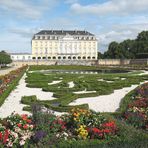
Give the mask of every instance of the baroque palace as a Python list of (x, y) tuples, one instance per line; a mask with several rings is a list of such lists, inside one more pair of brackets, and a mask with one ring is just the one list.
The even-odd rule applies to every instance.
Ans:
[(74, 30), (73, 31), (67, 30), (42, 30), (34, 35), (31, 42), (32, 46), (32, 53), (30, 54), (11, 54), (11, 57), (14, 61), (19, 60), (36, 60), (40, 61), (41, 60), (97, 60), (98, 41), (97, 40), (94, 34), (91, 33), (86, 31)]

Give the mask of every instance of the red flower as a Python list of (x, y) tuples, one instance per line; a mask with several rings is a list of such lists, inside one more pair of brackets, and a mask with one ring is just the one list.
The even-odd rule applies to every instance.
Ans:
[(103, 132), (106, 133), (110, 133), (112, 131), (108, 129), (104, 129)]
[(29, 128), (28, 127), (28, 125), (26, 124), (22, 127), (25, 129)]
[(2, 139), (2, 135), (3, 136), (1, 132), (0, 133), (0, 140)]
[(8, 130), (6, 128), (3, 141), (4, 144), (7, 142), (9, 134)]
[(28, 122), (26, 123), (31, 123), (31, 120), (29, 119), (25, 120)]
[(28, 114), (24, 114), (20, 116), (22, 117), (22, 119), (26, 121), (28, 116), (26, 115)]
[(116, 126), (113, 120), (112, 122), (108, 122), (103, 124), (102, 126), (104, 127), (115, 128)]
[(22, 124), (18, 123), (17, 125), (19, 128), (22, 127)]
[(99, 129), (94, 127), (92, 130), (94, 133), (100, 133), (103, 132)]
[(66, 127), (64, 125), (63, 124), (61, 128), (62, 128), (63, 131)]

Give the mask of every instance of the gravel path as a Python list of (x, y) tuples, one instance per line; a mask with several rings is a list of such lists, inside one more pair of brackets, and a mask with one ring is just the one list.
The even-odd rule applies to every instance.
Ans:
[(53, 95), (53, 93), (49, 92), (45, 92), (40, 88), (32, 88), (26, 87), (26, 81), (25, 83), (26, 74), (24, 74), (24, 75), (19, 82), (19, 83), (16, 89), (12, 91), (3, 104), (0, 108), (0, 118), (2, 118), (6, 117), (11, 114), (11, 113), (15, 111), (17, 113), (22, 114), (26, 113), (28, 114), (30, 113), (22, 110), (25, 105), (20, 103), (22, 95), (23, 96), (29, 96), (36, 95), (39, 100), (50, 100), (57, 99), (52, 97)]
[[(115, 90), (114, 91), (112, 94), (99, 96), (95, 97), (89, 97), (83, 98), (79, 98), (69, 104), (70, 105), (77, 105), (88, 104), (90, 109), (95, 111), (98, 112), (114, 112), (119, 108), (121, 100), (123, 99), (125, 95), (129, 93), (129, 92), (134, 89), (139, 85), (133, 85), (130, 87), (126, 87), (121, 89)], [(145, 82), (141, 82), (143, 83), (139, 83), (141, 84), (145, 83)], [(147, 80), (146, 83), (147, 82), (148, 82)]]
[(5, 69), (0, 69), (0, 76), (3, 75), (8, 74), (10, 71), (18, 69), (19, 67), (14, 66), (16, 67), (12, 67)]

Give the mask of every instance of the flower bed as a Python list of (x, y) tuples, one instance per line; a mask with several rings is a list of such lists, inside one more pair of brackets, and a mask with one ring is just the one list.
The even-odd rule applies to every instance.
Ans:
[(126, 121), (134, 126), (138, 128), (141, 128), (145, 130), (148, 130), (148, 83), (146, 83), (136, 89), (135, 91), (135, 95), (131, 98), (132, 100), (133, 101), (129, 104), (128, 105), (126, 112), (124, 112), (123, 116)]
[(117, 136), (118, 129), (117, 126), (114, 121), (110, 120), (108, 120), (103, 116), (99, 114), (91, 112), (92, 111), (76, 108), (78, 109), (73, 109), (70, 113), (59, 117), (52, 115), (54, 114), (46, 113), (42, 113), (40, 112), (33, 114), (32, 119), (26, 115), (23, 115), (13, 114), (5, 119), (2, 120), (0, 124), (0, 142), (2, 145), (11, 147), (14, 146), (21, 146), (30, 143), (34, 145), (41, 146), (46, 145), (53, 145), (58, 142), (62, 141), (73, 140), (75, 141), (80, 140), (87, 140), (91, 139), (91, 140), (95, 139), (100, 141), (112, 139), (112, 138)]
[(4, 75), (5, 76), (0, 77), (0, 95), (2, 95), (2, 93), (6, 90), (10, 83), (12, 83), (13, 79), (14, 81), (22, 71), (22, 69), (23, 71), (25, 67), (20, 67), (22, 68), (18, 68), (17, 70), (12, 71), (8, 74)]
[(19, 68), (16, 70), (12, 71), (9, 73), (3, 76), (0, 76), (0, 106), (2, 105), (5, 99), (13, 89), (16, 85), (24, 72), (26, 70), (26, 66)]
[(1, 144), (8, 147), (17, 146), (17, 147), (20, 146), (25, 145), (25, 144), (30, 138), (33, 134), (33, 130), (34, 126), (32, 123), (31, 117), (30, 119), (27, 115), (23, 115), (13, 114), (12, 115), (1, 121), (0, 126), (0, 144)]
[(42, 145), (46, 143), (51, 145), (58, 141), (65, 140), (81, 140), (96, 139), (101, 140), (110, 139), (117, 136), (117, 133), (118, 129), (114, 121), (110, 120), (108, 120), (103, 116), (100, 114), (94, 113), (88, 110), (82, 109), (76, 108), (78, 109), (72, 109), (72, 111), (67, 114), (60, 116), (62, 117), (57, 117), (51, 114), (36, 114), (34, 119), (36, 128), (35, 130), (35, 134), (33, 137), (34, 141), (39, 144)]

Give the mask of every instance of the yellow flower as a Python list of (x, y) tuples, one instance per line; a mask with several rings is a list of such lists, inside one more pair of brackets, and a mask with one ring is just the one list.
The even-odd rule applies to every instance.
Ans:
[(86, 139), (88, 135), (88, 133), (86, 129), (85, 130), (86, 126), (84, 125), (80, 125), (80, 126), (77, 130), (79, 137), (84, 138), (82, 139)]
[(75, 122), (77, 119), (78, 118), (74, 118)]

